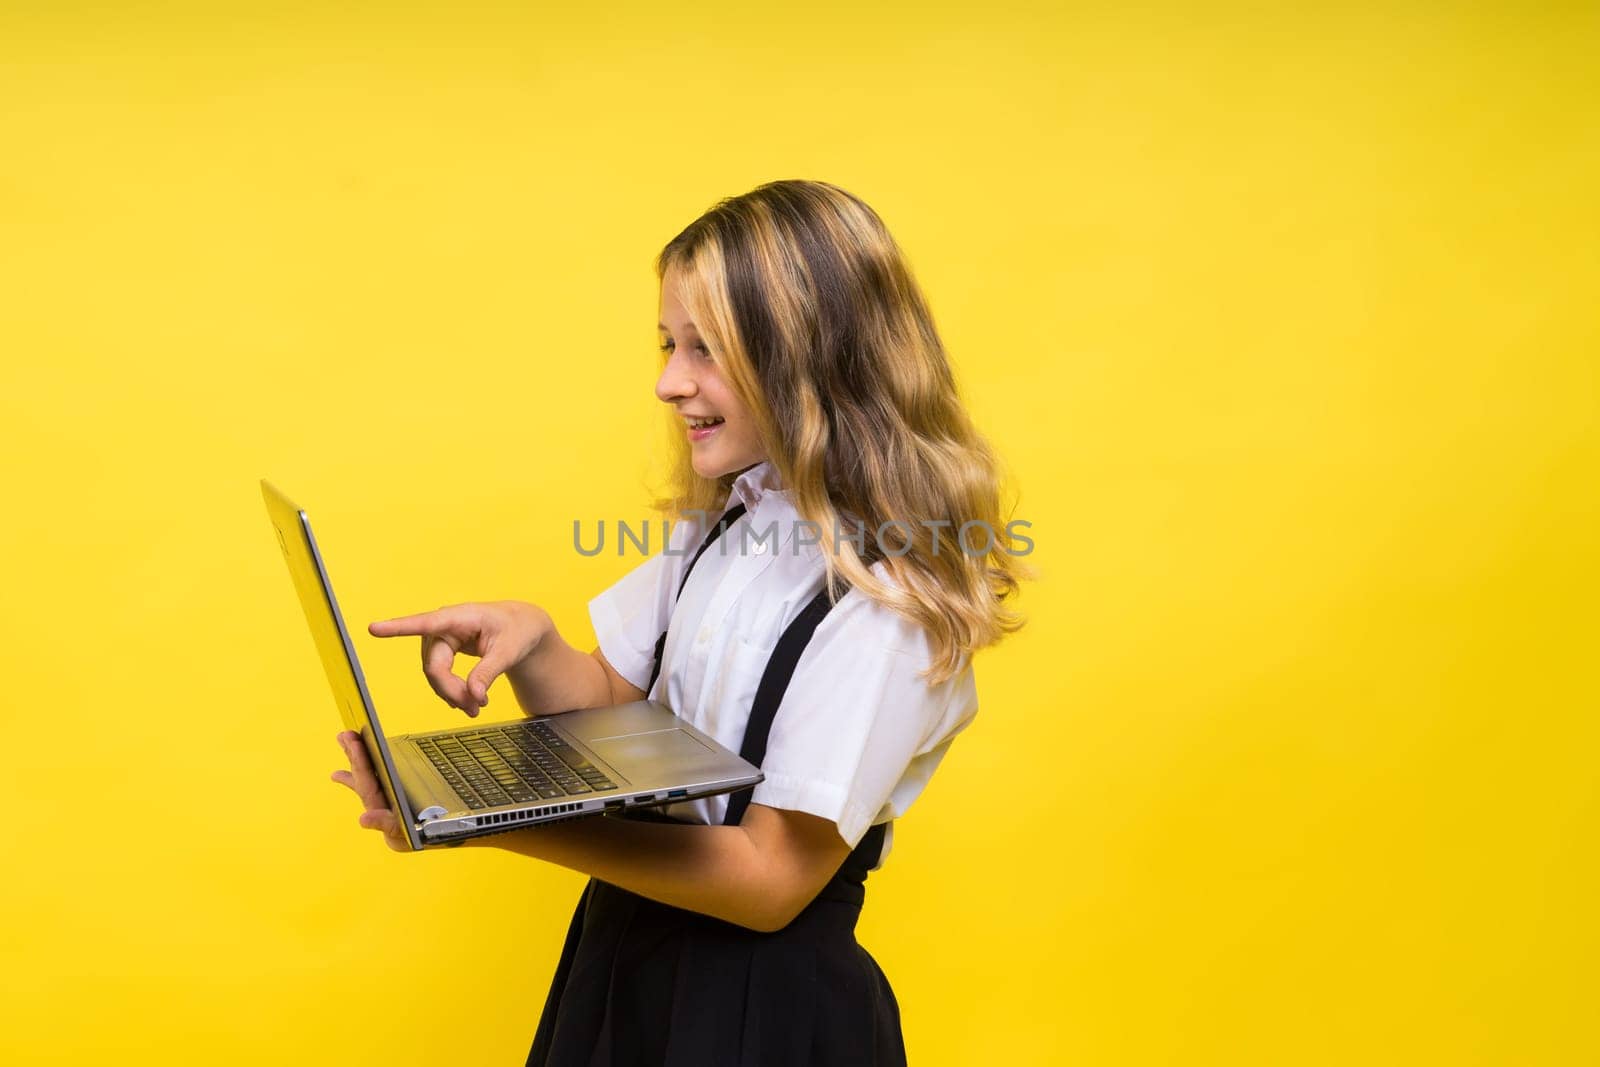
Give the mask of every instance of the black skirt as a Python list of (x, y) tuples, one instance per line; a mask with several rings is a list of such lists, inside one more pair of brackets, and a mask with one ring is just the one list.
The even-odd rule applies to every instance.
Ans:
[(877, 856), (883, 829), (875, 826), (856, 852), (805, 910), (783, 930), (765, 933), (657, 902), (592, 878), (578, 901), (527, 1062), (532, 1067), (901, 1067), (906, 1059), (897, 1002), (886, 976), (854, 936), (865, 894), (862, 856)]

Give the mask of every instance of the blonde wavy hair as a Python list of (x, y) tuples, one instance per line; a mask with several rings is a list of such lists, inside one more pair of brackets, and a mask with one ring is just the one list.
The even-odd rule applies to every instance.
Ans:
[[(877, 214), (857, 197), (827, 182), (782, 179), (718, 202), (671, 240), (655, 259), (658, 279), (673, 275), (682, 301), (731, 387), (754, 415), (764, 448), (802, 518), (817, 524), (829, 588), (836, 600), (841, 580), (926, 629), (934, 652), (926, 679), (935, 685), (957, 674), (970, 654), (1021, 628), (1024, 620), (1006, 605), (1028, 573), (1013, 550), (1015, 540), (1001, 517), (999, 463), (958, 399), (951, 368), (928, 307), (902, 252)], [(655, 506), (672, 516), (713, 513), (725, 503), (734, 475), (709, 480), (694, 472), (680, 421), (674, 420), (671, 489)], [(963, 550), (962, 523), (987, 523), (987, 552)], [(864, 524), (866, 554), (837, 529), (851, 534)], [(869, 569), (879, 557), (894, 584), (884, 583)]]

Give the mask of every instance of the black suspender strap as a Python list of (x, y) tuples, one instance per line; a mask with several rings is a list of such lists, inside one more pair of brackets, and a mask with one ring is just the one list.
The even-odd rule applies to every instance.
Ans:
[(848, 881), (863, 883), (871, 870), (880, 861), (889, 823), (879, 823), (870, 827), (841, 866), (838, 876)]
[[(840, 579), (835, 584), (835, 599), (830, 599), (826, 584), (789, 623), (771, 654), (758, 685), (740, 751), (741, 757), (759, 767), (763, 762), (776, 713), (801, 656), (825, 616), (850, 587)], [(840, 875), (849, 881), (860, 882), (880, 858), (887, 824), (872, 826), (841, 867)], [(680, 597), (695, 564), (715, 540), (747, 511), (741, 502), (728, 510), (707, 534), (685, 570), (676, 595)], [(730, 794), (723, 825), (739, 825), (751, 802), (754, 786)], [(652, 691), (661, 671), (667, 634), (664, 630), (656, 643), (654, 660), (646, 694)]]
[(715, 528), (709, 531), (686, 568), (678, 590), (678, 595), (681, 596), (682, 591), (695, 564), (714, 541), (723, 534), (730, 525), (745, 514), (746, 506), (741, 502), (736, 504), (721, 516)]
[[(760, 767), (766, 753), (770, 730), (779, 706), (802, 653), (819, 625), (833, 605), (825, 585), (791, 621), (774, 648), (758, 685), (740, 751), (741, 758)], [(754, 793), (752, 787), (731, 794), (723, 825), (739, 825)]]
[[(747, 512), (743, 502), (736, 504), (721, 516), (716, 526), (708, 532), (686, 568), (682, 578), (675, 598), (681, 596), (682, 591), (695, 564), (714, 541), (725, 532), (728, 527)], [(645, 691), (647, 697), (653, 688), (661, 669), (667, 633), (664, 629), (656, 644), (652, 669)]]
[[(769, 659), (758, 686), (740, 750), (741, 757), (758, 766), (763, 763), (773, 722), (780, 704), (801, 656), (821, 622), (837, 601), (830, 599), (825, 585), (786, 627)], [(881, 858), (887, 823), (871, 826), (843, 863), (836, 877), (859, 885)], [(754, 786), (731, 793), (723, 822), (725, 826), (739, 825), (752, 801)], [(836, 587), (837, 597), (842, 597), (849, 588), (841, 581)]]

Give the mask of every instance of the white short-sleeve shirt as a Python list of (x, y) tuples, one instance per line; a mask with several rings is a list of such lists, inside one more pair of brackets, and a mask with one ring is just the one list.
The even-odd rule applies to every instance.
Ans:
[[(592, 600), (588, 607), (600, 649), (617, 672), (640, 689), (648, 683), (657, 639), (667, 630), (661, 673), (649, 694), (735, 752), (740, 748), (758, 684), (778, 638), (823, 584), (824, 565), (815, 528), (805, 529), (771, 462), (763, 462), (739, 475), (724, 509), (741, 500), (748, 510), (696, 562), (680, 598), (676, 592), (695, 551), (720, 514), (673, 524), (667, 545)], [(852, 849), (871, 826), (903, 815), (931, 777), (956, 735), (972, 721), (978, 706), (970, 657), (954, 677), (933, 687), (917, 675), (931, 662), (931, 643), (923, 628), (854, 591), (831, 607), (802, 654), (776, 714), (752, 803), (829, 818)], [(722, 795), (665, 806), (666, 814), (700, 823), (721, 824), (730, 798)], [(892, 846), (892, 824), (879, 861)], [(881, 561), (873, 573), (888, 580)]]

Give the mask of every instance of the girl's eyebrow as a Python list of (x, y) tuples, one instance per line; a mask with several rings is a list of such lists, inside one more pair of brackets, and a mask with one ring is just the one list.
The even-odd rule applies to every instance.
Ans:
[[(658, 328), (664, 332), (670, 332), (670, 329), (663, 323), (658, 323)], [(692, 322), (687, 323), (688, 331), (696, 331), (696, 328)]]

